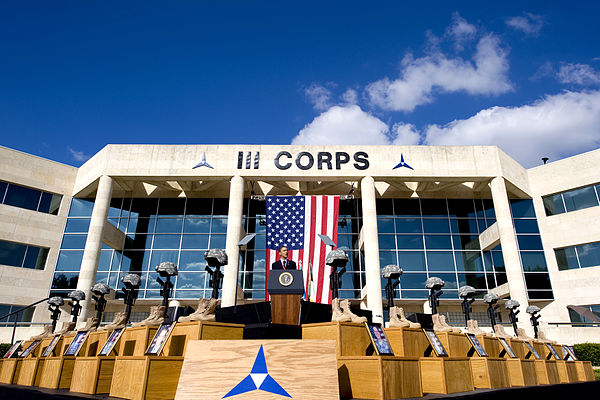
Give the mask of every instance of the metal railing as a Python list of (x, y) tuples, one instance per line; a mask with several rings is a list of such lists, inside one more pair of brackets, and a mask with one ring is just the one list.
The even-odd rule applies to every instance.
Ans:
[(548, 322), (548, 325), (554, 325), (558, 326), (563, 325), (568, 325), (574, 327), (600, 327), (600, 323), (598, 322)]
[[(0, 321), (1, 321), (13, 315), (16, 315), (15, 320), (13, 324), (13, 330), (11, 340), (11, 345), (14, 344), (14, 341), (16, 329), (19, 323), (18, 318), (18, 314), (23, 311), (33, 307), (49, 299), (49, 297), (40, 300), (36, 302), (20, 308), (10, 313), (0, 317)], [(27, 323), (30, 324), (32, 323)]]

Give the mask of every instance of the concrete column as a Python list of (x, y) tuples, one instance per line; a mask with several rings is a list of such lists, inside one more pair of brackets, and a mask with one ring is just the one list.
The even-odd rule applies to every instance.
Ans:
[[(529, 316), (525, 311), (528, 305), (528, 301), (523, 271), (517, 240), (513, 226), (512, 217), (505, 181), (503, 177), (494, 177), (491, 182), (491, 191), (497, 222), (500, 239), (511, 299), (517, 300), (520, 304), (520, 312), (518, 316), (519, 321), (518, 326), (525, 329), (531, 335), (533, 335), (533, 330), (529, 321)], [(512, 328), (506, 328), (508, 332), (512, 334)]]
[(242, 229), (242, 221), (244, 194), (244, 179), (239, 176), (234, 176), (231, 180), (230, 186), (229, 201), (226, 244), (226, 250), (228, 257), (228, 265), (224, 267), (224, 279), (222, 289), (222, 307), (235, 306), (239, 266), (239, 242)]
[(91, 307), (91, 287), (95, 284), (97, 268), (102, 244), (103, 229), (107, 218), (110, 205), (113, 185), (113, 180), (111, 177), (102, 175), (99, 180), (97, 191), (86, 242), (77, 286), (77, 289), (84, 291), (86, 295), (86, 300), (81, 302), (82, 306), (81, 314), (78, 319), (78, 323), (84, 323), (88, 315), (88, 310), (92, 308), (90, 315), (93, 315), (93, 307)]
[(373, 315), (373, 322), (383, 323), (383, 309), (382, 298), (378, 238), (375, 186), (373, 177), (368, 176), (361, 179), (362, 212), (363, 224), (362, 228), (364, 243), (365, 266), (367, 293), (367, 304)]

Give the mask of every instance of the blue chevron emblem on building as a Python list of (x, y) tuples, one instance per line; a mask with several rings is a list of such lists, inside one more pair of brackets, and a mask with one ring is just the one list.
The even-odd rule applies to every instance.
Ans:
[(401, 152), (401, 158), (400, 163), (399, 163), (392, 169), (398, 169), (396, 168), (404, 167), (408, 168), (412, 170), (414, 170), (411, 166), (407, 164), (404, 160), (403, 154)]
[(191, 169), (193, 169), (204, 166), (210, 168), (210, 169), (214, 169), (211, 165), (206, 162), (206, 157), (204, 152), (203, 155), (201, 162), (196, 165)]
[(266, 362), (262, 344), (249, 374), (222, 398), (225, 398), (245, 393), (256, 390), (261, 390), (270, 393), (292, 398), (269, 374), (267, 370)]

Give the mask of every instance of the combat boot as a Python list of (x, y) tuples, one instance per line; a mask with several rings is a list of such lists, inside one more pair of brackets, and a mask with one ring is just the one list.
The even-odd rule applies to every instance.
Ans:
[(342, 311), (342, 314), (346, 316), (348, 318), (350, 318), (350, 322), (357, 323), (362, 323), (367, 322), (367, 318), (365, 317), (360, 317), (354, 314), (350, 309), (350, 303), (348, 299), (343, 299), (345, 300), (340, 301), (340, 307)]
[(453, 331), (451, 327), (444, 326), (441, 322), (441, 315), (439, 314), (433, 314), (432, 317), (433, 324), (433, 328), (435, 332), (448, 332)]
[(113, 322), (107, 325), (98, 328), (98, 331), (109, 330), (114, 330), (118, 329), (125, 328), (127, 323), (127, 313), (125, 312), (117, 312), (114, 317)]
[(62, 329), (54, 333), (57, 335), (60, 334), (62, 335), (68, 332), (74, 331), (76, 323), (74, 322), (69, 321), (67, 322), (63, 322)]
[(94, 317), (89, 317), (86, 322), (86, 325), (82, 328), (78, 330), (79, 332), (94, 331), (95, 331), (98, 323), (98, 318)]
[(349, 322), (352, 320), (351, 316), (346, 315), (342, 310), (340, 307), (340, 302), (339, 298), (336, 298), (332, 300), (332, 322)]
[(52, 331), (52, 325), (50, 324), (43, 326), (43, 331), (39, 335), (33, 336), (29, 339), (32, 340), (40, 340), (54, 335)]
[(166, 308), (165, 306), (153, 306), (151, 308), (150, 315), (144, 320), (140, 322), (132, 324), (132, 327), (149, 326), (160, 326), (164, 321), (164, 315)]
[(505, 338), (505, 339), (510, 338), (510, 334), (509, 336), (505, 331), (503, 326), (498, 324), (496, 325), (494, 325), (493, 329), (496, 337)]
[(421, 327), (422, 326), (418, 323), (415, 323), (408, 320), (405, 316), (403, 308), (399, 307), (398, 308), (398, 314), (400, 321), (403, 321), (406, 325), (406, 323), (410, 324), (408, 326), (409, 328), (413, 328), (420, 329)]
[(190, 322), (199, 320), (200, 316), (201, 315), (206, 311), (208, 304), (208, 299), (204, 298), (200, 299), (198, 303), (197, 310), (191, 314), (187, 316), (182, 316), (178, 318), (178, 322)]

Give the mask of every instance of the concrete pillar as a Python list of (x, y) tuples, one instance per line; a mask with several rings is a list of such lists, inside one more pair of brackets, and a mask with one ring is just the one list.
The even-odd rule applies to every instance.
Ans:
[(96, 283), (96, 275), (99, 258), (102, 245), (102, 240), (104, 225), (107, 219), (110, 205), (113, 185), (113, 180), (111, 177), (102, 175), (99, 180), (97, 191), (86, 242), (77, 286), (77, 289), (84, 291), (86, 295), (85, 301), (81, 302), (82, 306), (81, 314), (78, 319), (78, 323), (84, 323), (88, 315), (89, 308), (92, 308), (92, 312), (89, 315), (93, 315), (93, 308), (91, 304), (91, 287)]
[(242, 229), (242, 221), (244, 194), (244, 179), (239, 176), (234, 176), (231, 180), (230, 186), (228, 218), (227, 225), (226, 250), (228, 257), (228, 265), (224, 267), (224, 277), (222, 289), (222, 307), (235, 306), (239, 266), (239, 242)]
[[(500, 239), (511, 299), (517, 300), (520, 304), (520, 312), (518, 316), (519, 321), (518, 326), (525, 329), (531, 335), (533, 335), (533, 330), (529, 321), (529, 316), (525, 311), (528, 305), (528, 301), (522, 265), (517, 240), (513, 225), (509, 201), (506, 189), (505, 181), (503, 177), (494, 177), (491, 182), (491, 191), (497, 222)], [(508, 332), (512, 334), (512, 328), (506, 328)]]
[(383, 323), (383, 309), (379, 254), (376, 204), (376, 200), (374, 180), (371, 176), (366, 176), (361, 181), (362, 210), (363, 224), (362, 228), (364, 243), (365, 267), (366, 276), (367, 296), (368, 308), (372, 311), (373, 317), (373, 322)]

